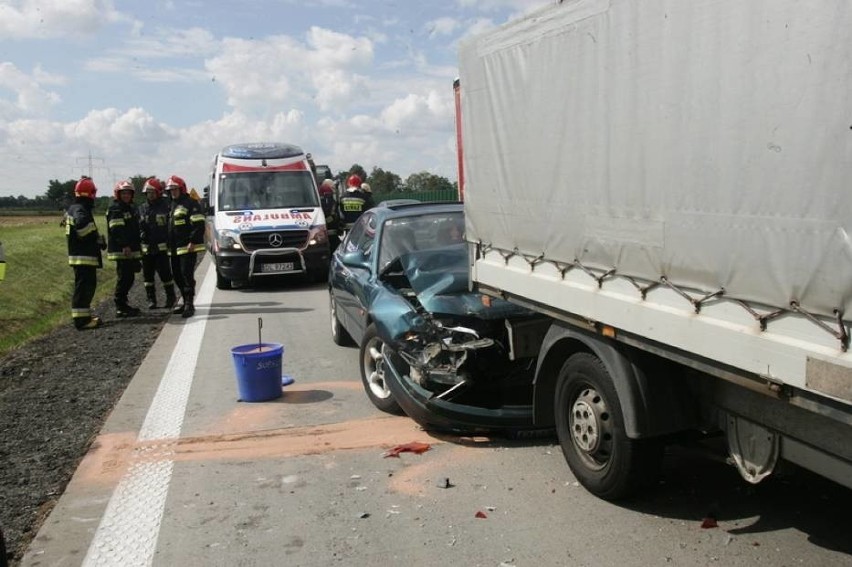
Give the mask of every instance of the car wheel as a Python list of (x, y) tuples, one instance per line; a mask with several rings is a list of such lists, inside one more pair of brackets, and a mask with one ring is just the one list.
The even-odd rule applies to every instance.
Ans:
[(332, 339), (334, 343), (340, 346), (354, 346), (355, 342), (344, 328), (337, 317), (336, 306), (334, 299), (331, 293), (329, 293), (329, 306)]
[(555, 409), (557, 435), (566, 461), (579, 482), (592, 493), (605, 500), (616, 500), (630, 496), (656, 480), (662, 456), (662, 444), (657, 440), (634, 440), (627, 437), (621, 408), (611, 377), (600, 359), (588, 353), (580, 353), (572, 356), (565, 362), (557, 379)]
[(362, 382), (368, 397), (375, 407), (387, 413), (401, 415), (403, 412), (391, 393), (385, 380), (385, 363), (383, 351), (384, 342), (377, 335), (375, 325), (371, 324), (367, 329), (360, 348), (361, 372)]
[(223, 277), (217, 268), (216, 273), (216, 287), (221, 290), (228, 289), (232, 289), (232, 282), (230, 279)]

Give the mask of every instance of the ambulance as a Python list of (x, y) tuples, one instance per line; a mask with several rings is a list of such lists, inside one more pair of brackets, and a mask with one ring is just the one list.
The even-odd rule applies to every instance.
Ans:
[(300, 147), (291, 144), (258, 142), (228, 145), (215, 155), (212, 163), (207, 198), (206, 246), (215, 263), (218, 289), (227, 289), (249, 285), (258, 278), (287, 275), (302, 275), (313, 281), (324, 281), (327, 277), (330, 253), (326, 224), (315, 180), (306, 154)]

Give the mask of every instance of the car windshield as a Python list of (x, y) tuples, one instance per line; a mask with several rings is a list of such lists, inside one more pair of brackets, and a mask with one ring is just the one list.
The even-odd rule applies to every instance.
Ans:
[(318, 207), (319, 203), (311, 173), (306, 171), (272, 171), (270, 172), (252, 172), (223, 174), (220, 179), (218, 198), (219, 209), (223, 210), (270, 209), (300, 207)]
[(463, 241), (464, 219), (462, 211), (457, 211), (393, 218), (386, 221), (383, 227), (379, 249), (379, 268), (382, 269), (400, 255), (414, 251), (443, 247)]

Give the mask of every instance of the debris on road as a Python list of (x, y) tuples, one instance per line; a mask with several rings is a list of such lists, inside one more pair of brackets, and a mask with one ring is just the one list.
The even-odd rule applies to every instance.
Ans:
[(440, 488), (446, 489), (451, 488), (455, 485), (450, 482), (450, 480), (448, 477), (442, 477), (437, 481), (436, 485)]
[(390, 457), (399, 457), (400, 454), (404, 452), (412, 452), (417, 454), (421, 454), (430, 449), (432, 445), (415, 441), (413, 442), (398, 445), (387, 452), (383, 455), (385, 458)]
[(701, 529), (709, 529), (719, 527), (716, 518), (711, 515), (706, 516), (701, 523)]
[(475, 518), (482, 519), (487, 519), (487, 515), (483, 512), (481, 511), (477, 511), (475, 515)]

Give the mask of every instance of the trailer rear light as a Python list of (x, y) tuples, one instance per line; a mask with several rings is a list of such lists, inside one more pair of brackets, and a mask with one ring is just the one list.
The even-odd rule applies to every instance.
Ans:
[(616, 337), (616, 329), (610, 326), (606, 325), (600, 325), (600, 334), (608, 338), (615, 339)]

